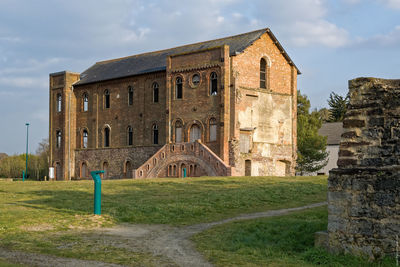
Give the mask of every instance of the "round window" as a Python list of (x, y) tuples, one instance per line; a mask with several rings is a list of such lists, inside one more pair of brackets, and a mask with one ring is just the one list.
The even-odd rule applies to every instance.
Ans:
[(194, 74), (192, 77), (192, 82), (193, 86), (198, 86), (198, 85), (200, 82), (200, 76), (198, 74)]

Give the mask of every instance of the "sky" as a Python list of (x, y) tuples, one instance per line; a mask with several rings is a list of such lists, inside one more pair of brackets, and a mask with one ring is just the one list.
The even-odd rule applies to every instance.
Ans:
[(348, 89), (348, 80), (358, 77), (400, 78), (400, 0), (189, 0), (185, 1), (171, 0), (34, 0), (0, 0), (0, 151), (9, 154), (24, 153), (26, 148), (26, 122), (29, 122), (29, 152), (34, 154), (40, 141), (48, 137), (49, 73), (66, 70), (82, 72), (98, 61), (120, 57), (233, 35), (268, 27), (278, 39), (302, 73), (298, 78), (298, 89), (309, 97), (313, 108), (327, 107), (327, 100), (331, 91), (345, 96)]

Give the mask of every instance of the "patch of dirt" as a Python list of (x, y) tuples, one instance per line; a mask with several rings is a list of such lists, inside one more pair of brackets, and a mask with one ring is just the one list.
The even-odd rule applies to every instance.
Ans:
[[(110, 228), (101, 228), (89, 233), (85, 235), (85, 238), (97, 240), (118, 248), (122, 248), (136, 252), (151, 252), (156, 258), (160, 259), (158, 266), (213, 266), (200, 253), (196, 251), (194, 244), (190, 241), (190, 237), (214, 226), (236, 221), (284, 215), (293, 212), (323, 206), (328, 203), (322, 202), (295, 208), (282, 209), (256, 213), (244, 214), (231, 218), (215, 222), (198, 224), (184, 227), (174, 227), (166, 225), (141, 225), (123, 224)], [(35, 254), (22, 252), (0, 250), (0, 257), (4, 257), (8, 260), (17, 259), (18, 261), (13, 262), (36, 266), (120, 266), (118, 265), (97, 262), (72, 259), (60, 258), (53, 256)]]
[(27, 231), (37, 232), (42, 231), (47, 231), (52, 230), (55, 228), (51, 225), (47, 224), (41, 224), (37, 225), (26, 225), (20, 226), (20, 229)]

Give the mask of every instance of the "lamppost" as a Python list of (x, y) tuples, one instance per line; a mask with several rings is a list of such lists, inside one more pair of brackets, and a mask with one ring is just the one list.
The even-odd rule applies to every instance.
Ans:
[(26, 146), (26, 165), (25, 172), (23, 176), (23, 182), (25, 179), (26, 176), (27, 178), (27, 173), (28, 157), (28, 135), (29, 123), (24, 124), (26, 125), (27, 129), (27, 133)]

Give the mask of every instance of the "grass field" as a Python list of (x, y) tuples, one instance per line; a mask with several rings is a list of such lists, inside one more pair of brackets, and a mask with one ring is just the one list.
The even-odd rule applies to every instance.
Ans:
[(291, 214), (279, 217), (257, 219), (249, 221), (240, 222), (236, 222), (212, 228), (193, 237), (199, 251), (203, 252), (209, 260), (217, 266), (322, 266), (395, 266), (394, 259), (386, 258), (380, 261), (374, 262), (369, 262), (368, 260), (348, 255), (332, 255), (323, 250), (314, 247), (314, 234), (315, 232), (327, 229), (327, 207), (322, 207)]
[[(20, 182), (0, 181), (0, 246), (4, 248), (83, 259), (90, 259), (136, 266), (132, 262), (147, 266), (157, 265), (157, 260), (149, 253), (136, 253), (107, 245), (88, 237), (87, 233), (94, 229), (123, 223), (146, 224), (164, 224), (179, 226), (215, 221), (246, 213), (301, 206), (326, 200), (327, 178), (323, 177), (209, 177), (205, 178), (128, 180), (102, 181), (102, 216), (93, 216), (93, 181), (55, 182)], [(227, 234), (215, 232), (215, 236), (221, 236), (223, 241), (228, 243), (217, 246), (208, 244), (210, 231), (195, 237), (199, 247), (213, 262), (223, 266), (230, 259), (231, 266), (236, 260), (244, 265), (262, 262), (268, 250), (263, 251), (264, 256), (257, 255), (258, 248), (252, 250), (254, 255), (249, 258), (241, 253), (230, 254), (225, 251), (226, 245), (231, 246), (228, 235), (240, 230), (230, 223)], [(302, 251), (290, 254), (285, 263), (300, 262), (314, 264), (305, 257), (317, 257), (304, 249)], [(326, 229), (326, 216), (319, 215), (319, 220), (312, 221), (314, 226), (302, 233), (312, 239), (314, 230)], [(242, 229), (257, 232), (257, 220), (247, 222), (251, 225)], [(278, 250), (270, 250), (275, 251), (272, 258), (277, 266), (281, 262)], [(262, 248), (260, 241), (254, 238), (244, 242)], [(300, 214), (296, 221), (300, 222), (308, 217), (306, 211), (304, 216)], [(226, 227), (222, 226), (214, 230), (221, 231)], [(290, 236), (282, 236), (289, 242)], [(256, 236), (262, 236), (265, 232), (260, 232)], [(0, 266), (5, 264), (0, 258)], [(319, 209), (318, 214), (324, 213)], [(281, 220), (280, 224), (286, 224)]]

